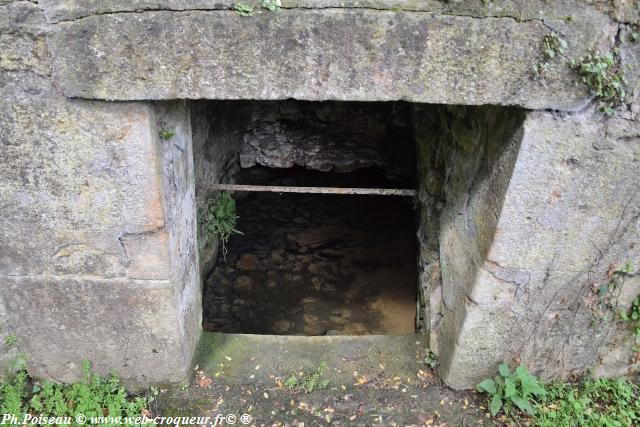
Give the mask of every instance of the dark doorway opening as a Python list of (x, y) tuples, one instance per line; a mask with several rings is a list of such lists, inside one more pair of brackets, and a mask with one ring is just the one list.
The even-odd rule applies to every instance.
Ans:
[[(413, 197), (391, 196), (233, 192), (241, 235), (233, 235), (226, 244), (226, 253), (201, 254), (201, 259), (211, 260), (203, 273), (203, 329), (216, 332), (289, 335), (353, 335), (406, 334), (415, 332), (417, 277), (416, 223)], [(218, 182), (270, 186), (381, 188), (415, 188), (415, 153), (409, 110), (405, 104), (319, 103), (285, 101), (273, 103), (217, 103), (196, 109), (196, 114), (208, 116), (207, 132), (195, 128), (196, 156), (201, 152), (211, 160), (199, 163), (221, 172)], [(196, 176), (208, 177), (207, 169), (199, 172), (196, 158)], [(199, 150), (198, 131), (203, 141)]]
[[(225, 257), (219, 256), (214, 270), (206, 280), (204, 294), (204, 328), (215, 331), (265, 334), (326, 335), (401, 334), (415, 332), (416, 282), (417, 284), (415, 229), (412, 199), (379, 196), (255, 193), (237, 197), (238, 228), (244, 235), (230, 238)], [(333, 182), (354, 187), (385, 183), (384, 175), (377, 170), (363, 170), (346, 174), (336, 174), (293, 169), (271, 171), (264, 169), (258, 172), (263, 178), (273, 174), (272, 185), (326, 185)]]

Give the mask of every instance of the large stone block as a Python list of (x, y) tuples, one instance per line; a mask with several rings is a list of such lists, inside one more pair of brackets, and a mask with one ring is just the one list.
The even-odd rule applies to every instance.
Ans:
[(168, 274), (159, 277), (157, 272), (145, 273), (136, 258), (143, 255), (146, 263), (153, 263), (154, 253), (160, 265), (168, 258), (157, 243), (164, 226), (160, 159), (156, 136), (151, 125), (153, 117), (150, 107), (144, 103), (116, 104), (66, 99), (55, 92), (44, 78), (28, 73), (2, 75), (0, 126), (2, 130), (0, 161), (4, 166), (0, 170), (0, 224), (1, 234), (0, 275), (77, 274), (110, 277), (127, 275), (127, 268), (132, 268), (132, 276), (139, 278), (169, 278)]
[[(0, 88), (4, 102), (0, 107), (1, 161), (6, 167), (0, 168), (0, 240), (3, 249), (0, 255), (0, 290), (2, 333), (15, 333), (20, 343), (19, 350), (29, 354), (29, 372), (34, 376), (66, 381), (77, 380), (82, 359), (89, 359), (100, 373), (118, 372), (130, 387), (185, 381), (200, 330), (201, 317), (199, 277), (195, 244), (194, 180), (189, 114), (183, 103), (173, 108), (155, 107), (145, 103), (109, 103), (66, 99), (53, 91), (45, 79), (29, 73), (2, 76), (9, 82)], [(173, 141), (161, 141), (157, 132), (166, 124), (178, 132)]]
[(572, 55), (579, 56), (596, 44), (609, 44), (617, 30), (607, 15), (589, 7), (580, 9), (580, 19), (544, 21), (537, 19), (519, 21), (511, 17), (476, 17), (354, 9), (294, 9), (244, 18), (231, 11), (154, 11), (97, 15), (57, 24), (49, 40), (57, 78), (66, 96), (118, 100), (196, 98), (221, 99), (280, 99), (384, 101), (395, 100), (450, 104), (498, 104), (571, 110), (583, 107), (591, 98), (584, 88), (575, 85), (575, 74), (560, 60), (542, 83), (531, 78), (532, 66), (541, 59), (541, 38), (554, 29), (566, 37)]
[[(638, 135), (630, 131), (639, 125), (630, 118), (608, 120), (592, 108), (581, 114), (561, 115), (545, 112), (528, 113), (523, 126), (522, 141), (508, 181), (503, 186), (504, 198), (495, 214), (495, 227), (470, 237), (458, 223), (476, 223), (480, 218), (472, 214), (485, 198), (474, 198), (474, 190), (462, 215), (445, 221), (440, 239), (443, 262), (444, 317), (439, 350), (443, 359), (445, 381), (455, 388), (465, 388), (492, 374), (498, 363), (507, 360), (525, 363), (544, 378), (565, 378), (594, 367), (599, 375), (621, 375), (639, 368), (631, 364), (632, 336), (619, 321), (618, 312), (628, 308), (632, 299), (640, 293), (638, 277), (628, 277), (603, 295), (597, 289), (610, 282), (612, 272), (631, 262), (634, 274), (638, 273), (640, 254), (640, 197), (637, 190), (640, 184), (640, 147)], [(618, 126), (616, 120), (626, 120), (624, 136), (606, 130)], [(483, 188), (480, 180), (475, 187)]]
[(3, 314), (4, 328), (17, 336), (17, 350), (28, 355), (28, 372), (35, 377), (67, 382), (75, 381), (80, 377), (82, 360), (89, 360), (97, 372), (107, 375), (114, 371), (118, 373), (126, 384), (134, 388), (151, 385), (183, 381), (187, 378), (193, 350), (186, 346), (179, 327), (180, 321), (174, 285), (169, 281), (139, 281), (127, 279), (87, 279), (47, 277), (5, 277), (0, 288), (0, 314)]

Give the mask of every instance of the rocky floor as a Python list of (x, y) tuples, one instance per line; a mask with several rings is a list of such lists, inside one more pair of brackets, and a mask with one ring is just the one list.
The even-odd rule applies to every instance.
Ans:
[(215, 269), (206, 280), (204, 292), (204, 329), (211, 331), (266, 334), (299, 335), (348, 335), (413, 333), (415, 329), (416, 250), (414, 213), (410, 200), (393, 197), (253, 193), (237, 199), (238, 229), (245, 234), (232, 236), (227, 245), (226, 258), (219, 257)]

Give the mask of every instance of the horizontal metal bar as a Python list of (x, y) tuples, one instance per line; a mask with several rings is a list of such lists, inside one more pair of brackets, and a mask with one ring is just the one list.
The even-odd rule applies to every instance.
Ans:
[(393, 196), (400, 196), (415, 197), (416, 191), (412, 189), (392, 189), (370, 188), (346, 188), (324, 187), (305, 187), (283, 186), (236, 185), (235, 184), (213, 184), (205, 186), (205, 189), (213, 191), (220, 191), (218, 190), (231, 191), (262, 192), (293, 193), (333, 194), (347, 194), (370, 195)]

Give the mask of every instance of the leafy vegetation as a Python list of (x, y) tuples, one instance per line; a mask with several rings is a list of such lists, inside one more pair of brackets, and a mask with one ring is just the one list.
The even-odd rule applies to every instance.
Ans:
[(205, 221), (205, 226), (207, 234), (213, 234), (219, 237), (222, 244), (223, 252), (224, 257), (226, 254), (226, 244), (229, 238), (233, 234), (244, 234), (235, 228), (238, 217), (236, 213), (236, 208), (235, 201), (228, 192), (220, 192), (215, 199), (208, 200)]
[[(17, 354), (8, 360), (5, 369), (5, 375), (8, 377), (12, 377), (18, 372), (22, 370), (26, 367), (26, 362), (29, 356), (25, 353), (18, 350), (18, 340), (15, 334), (11, 332), (5, 335), (3, 344), (7, 350), (13, 349), (17, 350)], [(0, 330), (2, 329), (0, 326)]]
[(552, 33), (544, 36), (542, 40), (542, 51), (544, 59), (547, 61), (554, 59), (557, 56), (563, 54), (567, 47), (566, 41), (560, 37), (557, 33)]
[(270, 11), (276, 11), (280, 9), (280, 1), (278, 0), (262, 0), (262, 7)]
[[(614, 319), (617, 312), (617, 296), (620, 292), (625, 279), (635, 271), (631, 263), (626, 263), (622, 268), (616, 268), (611, 266), (607, 274), (607, 280), (599, 285), (594, 283), (592, 291), (597, 297), (591, 308), (594, 313), (592, 321), (592, 327), (598, 326), (605, 318)], [(624, 315), (621, 313), (621, 317)]]
[(565, 427), (582, 426), (589, 427), (612, 426), (628, 426), (637, 425), (640, 421), (640, 387), (625, 379), (604, 379), (587, 379), (577, 384), (554, 383), (546, 387), (546, 393), (535, 407), (535, 415), (533, 419), (533, 425), (544, 427)]
[(622, 313), (621, 316), (623, 321), (631, 323), (633, 328), (634, 334), (640, 338), (640, 296), (638, 296), (633, 302), (631, 307), (628, 313)]
[(549, 71), (552, 67), (550, 63), (554, 58), (563, 54), (567, 47), (567, 42), (556, 33), (552, 33), (544, 36), (542, 40), (541, 49), (543, 60), (540, 61), (533, 66), (533, 76), (536, 80), (541, 78), (543, 74)]
[(303, 391), (307, 393), (310, 393), (316, 390), (324, 389), (329, 385), (329, 381), (325, 379), (323, 381), (322, 377), (327, 368), (326, 362), (322, 362), (316, 370), (310, 374), (305, 376), (298, 376), (293, 373), (291, 374), (284, 380), (283, 385), (287, 389), (295, 391)]
[(494, 417), (502, 408), (506, 415), (513, 413), (515, 407), (533, 416), (534, 412), (532, 404), (533, 399), (541, 397), (546, 393), (543, 385), (537, 377), (529, 372), (526, 366), (522, 365), (518, 366), (513, 373), (508, 363), (504, 362), (498, 366), (498, 374), (492, 379), (485, 379), (476, 386), (477, 391), (488, 393), (490, 397), (489, 410)]
[(159, 133), (160, 137), (164, 140), (168, 140), (175, 136), (175, 131), (173, 130), (162, 129)]
[(601, 109), (606, 115), (614, 115), (614, 108), (624, 102), (626, 94), (625, 88), (626, 82), (621, 69), (618, 49), (612, 51), (604, 54), (594, 51), (576, 61), (572, 61), (571, 65), (581, 77), (581, 81), (587, 85), (592, 94), (603, 102)]
[(5, 336), (4, 343), (9, 347), (13, 347), (15, 346), (17, 342), (17, 338), (15, 334), (11, 333), (10, 333)]
[(636, 358), (640, 352), (640, 295), (638, 295), (632, 303), (631, 307), (628, 312), (621, 312), (620, 316), (623, 321), (629, 323), (632, 331), (636, 339), (636, 343), (633, 349), (634, 353), (636, 353)]
[(437, 368), (438, 364), (438, 360), (436, 354), (431, 351), (429, 351), (426, 356), (423, 362), (433, 370)]
[(245, 17), (249, 17), (254, 15), (255, 13), (255, 9), (253, 6), (242, 3), (239, 3), (235, 4), (234, 9), (238, 15)]
[(10, 381), (0, 384), (0, 413), (14, 415), (20, 419), (27, 413), (48, 417), (74, 417), (81, 414), (87, 417), (87, 422), (92, 417), (138, 417), (144, 414), (149, 415), (148, 406), (158, 392), (152, 388), (152, 395), (148, 397), (135, 397), (129, 396), (117, 377), (113, 375), (108, 378), (103, 378), (90, 372), (90, 363), (86, 361), (82, 364), (83, 376), (80, 382), (73, 384), (60, 384), (47, 381), (42, 382), (32, 381), (24, 370), (18, 372)]
[(499, 366), (499, 374), (493, 379), (486, 379), (476, 386), (477, 390), (488, 394), (490, 399), (490, 411), (495, 417), (502, 409), (506, 416), (503, 420), (510, 418), (518, 425), (530, 425), (544, 427), (575, 427), (579, 426), (594, 427), (607, 426), (614, 427), (640, 425), (640, 387), (627, 379), (595, 379), (587, 378), (576, 384), (556, 382), (545, 385), (535, 376), (529, 373), (525, 366), (521, 365), (512, 372), (511, 367), (505, 362)]
[(619, 268), (611, 268), (608, 274), (609, 280), (603, 284), (598, 287), (598, 294), (601, 296), (607, 295), (610, 292), (620, 288), (624, 282), (625, 278), (633, 273), (634, 269), (632, 263), (626, 263), (623, 267)]

